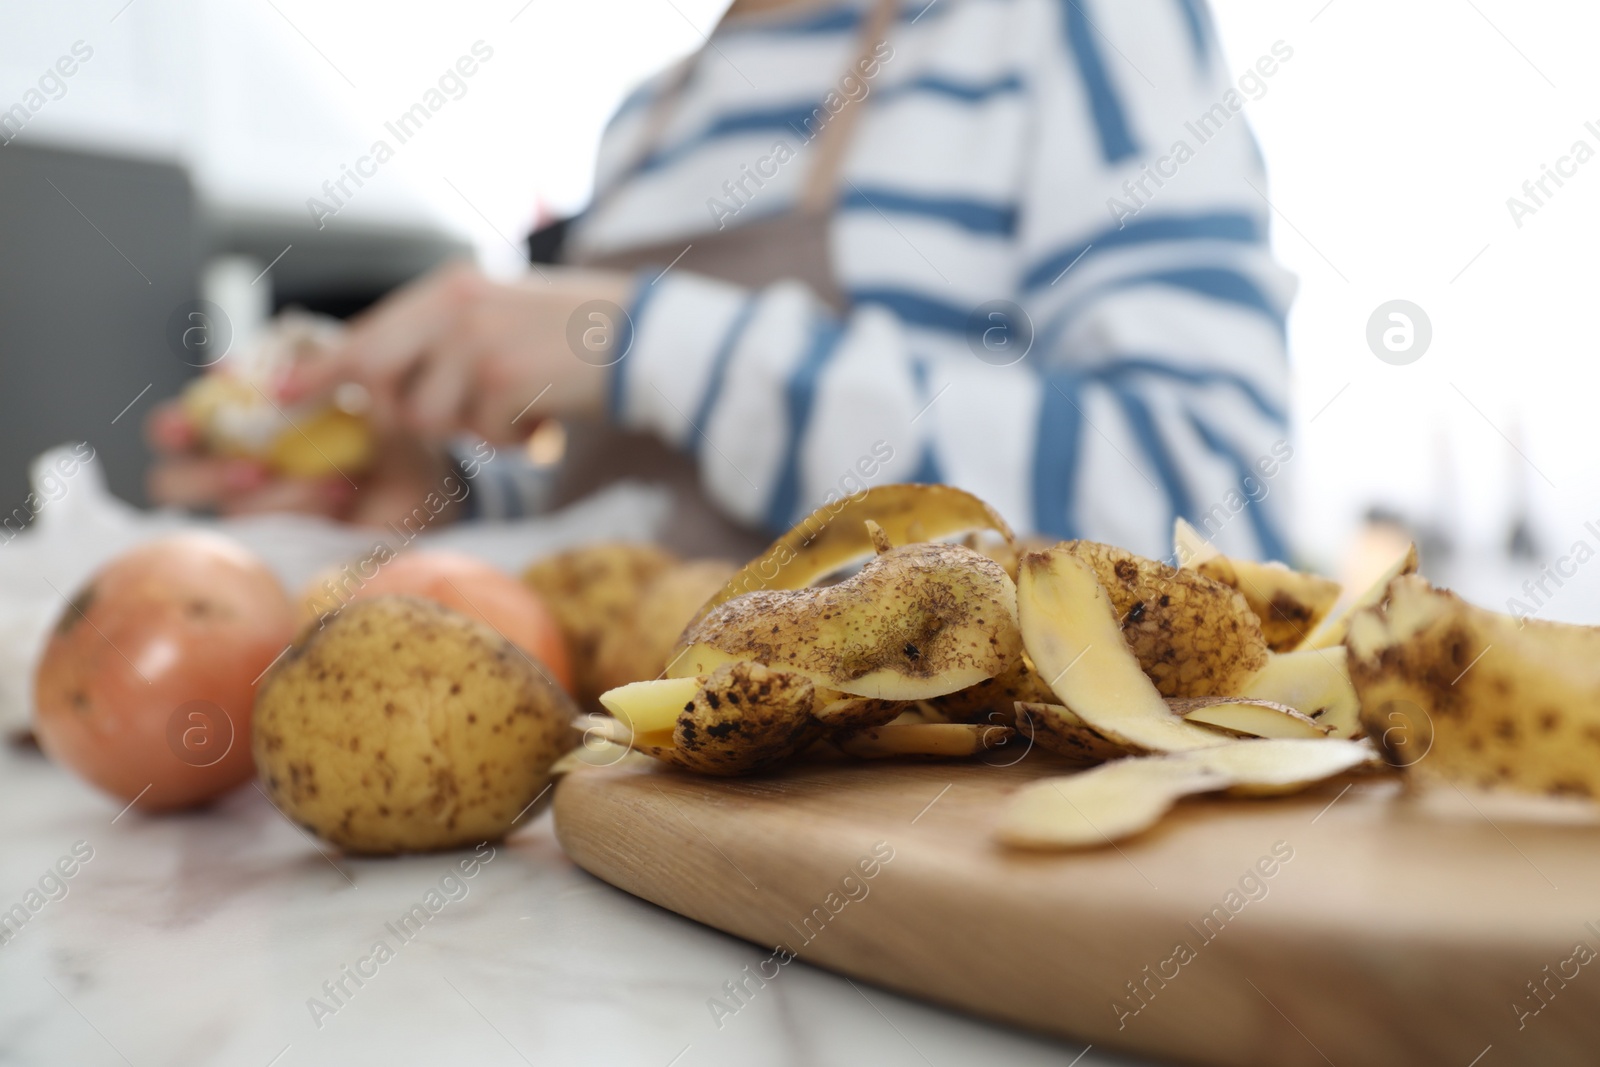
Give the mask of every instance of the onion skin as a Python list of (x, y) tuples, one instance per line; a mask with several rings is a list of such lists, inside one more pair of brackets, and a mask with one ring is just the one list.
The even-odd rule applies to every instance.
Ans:
[(36, 670), (34, 731), (44, 752), (110, 795), (150, 813), (200, 805), (243, 783), (254, 774), (250, 737), (255, 681), (292, 640), (297, 624), (292, 604), (267, 566), (241, 545), (217, 534), (192, 532), (163, 538), (134, 548), (103, 567), (65, 608), (51, 633)]

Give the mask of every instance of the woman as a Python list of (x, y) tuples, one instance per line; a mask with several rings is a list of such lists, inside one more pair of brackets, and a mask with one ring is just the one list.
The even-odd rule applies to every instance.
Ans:
[[(549, 416), (577, 425), (563, 498), (624, 472), (657, 472), (680, 487), (674, 539), (694, 547), (757, 543), (840, 491), (900, 480), (940, 480), (977, 492), (1024, 530), (1101, 539), (1164, 556), (1174, 516), (1188, 515), (1230, 553), (1283, 557), (1269, 482), (1287, 456), (1285, 314), (1293, 283), (1269, 258), (1262, 164), (1200, 0), (848, 0), (828, 4), (738, 0), (699, 53), (639, 89), (611, 121), (600, 151), (594, 204), (573, 227), (560, 265), (502, 285), (459, 265), (418, 281), (361, 318), (337, 353), (295, 376), (285, 394), (301, 396), (353, 379), (369, 388), (378, 424), (432, 443), (466, 432), (509, 443)], [(370, 490), (267, 482), (180, 453), (155, 471), (152, 488), (163, 499), (239, 510), (271, 505), (371, 517), (364, 499), (427, 482), (429, 466), (399, 449)], [(157, 440), (182, 447), (189, 436), (169, 410), (156, 421)]]

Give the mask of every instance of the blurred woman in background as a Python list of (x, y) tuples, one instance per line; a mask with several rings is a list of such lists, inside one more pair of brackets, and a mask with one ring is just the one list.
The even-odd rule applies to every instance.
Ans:
[[(942, 481), (974, 491), (1026, 531), (1105, 540), (1165, 556), (1174, 516), (1189, 516), (1233, 554), (1284, 557), (1270, 480), (1287, 457), (1285, 316), (1293, 282), (1269, 258), (1263, 166), (1202, 0), (846, 0), (737, 0), (700, 51), (641, 87), (611, 120), (600, 151), (593, 204), (568, 230), (557, 265), (502, 284), (458, 264), (421, 279), (356, 319), (338, 349), (302, 366), (283, 386), (290, 400), (355, 380), (370, 392), (373, 419), (394, 444), (358, 490), (339, 480), (291, 483), (191, 452), (195, 434), (170, 404), (155, 415), (151, 435), (168, 453), (150, 479), (157, 499), (233, 512), (280, 507), (372, 521), (438, 482), (445, 442), (465, 433), (498, 443), (522, 441), (541, 419), (559, 419), (569, 430), (555, 504), (627, 474), (668, 481), (678, 503), (665, 539), (698, 552), (753, 550), (825, 500), (888, 481)], [(529, 496), (509, 478), (471, 498), (478, 515), (519, 514)]]

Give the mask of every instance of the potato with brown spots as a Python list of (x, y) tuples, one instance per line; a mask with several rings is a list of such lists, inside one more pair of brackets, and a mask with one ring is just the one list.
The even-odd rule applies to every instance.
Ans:
[(1281, 563), (1263, 563), (1218, 556), (1194, 565), (1195, 572), (1238, 591), (1258, 618), (1269, 650), (1281, 653), (1299, 647), (1329, 613), (1339, 598), (1341, 587), (1338, 582), (1313, 574), (1293, 570)]
[(1022, 652), (1016, 621), (1015, 586), (997, 563), (969, 549), (953, 544), (915, 543), (882, 551), (856, 574), (836, 585), (811, 589), (751, 592), (713, 608), (683, 635), (688, 650), (669, 667), (669, 677), (705, 675), (728, 662), (750, 661), (807, 675), (817, 685), (850, 695), (888, 700), (918, 700), (951, 693), (1004, 672)]
[(1600, 628), (1516, 618), (1473, 606), (1417, 576), (1400, 576), (1389, 584), (1387, 601), (1354, 615), (1346, 639), (1349, 672), (1361, 705), (1361, 721), (1389, 762), (1418, 780), (1533, 793), (1600, 797)]
[[(1188, 723), (1174, 714), (1124, 637), (1111, 595), (1098, 581), (1093, 567), (1076, 556), (1065, 543), (1045, 552), (1028, 554), (1020, 560), (1017, 590), (1019, 624), (1029, 657), (1061, 706), (1100, 738), (1131, 752), (1172, 752), (1219, 745), (1227, 740), (1215, 731)], [(1076, 731), (1067, 720), (1060, 731), (1063, 741), (1071, 741)]]
[(820, 693), (812, 715), (835, 736), (860, 730), (884, 725), (893, 721), (912, 705), (906, 702), (880, 700), (869, 698), (847, 697), (825, 702)]
[(1267, 647), (1258, 618), (1238, 591), (1190, 570), (1180, 570), (1109, 545), (1086, 541), (1070, 541), (1057, 546), (1090, 568), (1109, 597), (1127, 644), (1164, 697), (1230, 696), (1267, 663)]
[(969, 493), (949, 485), (900, 483), (873, 487), (823, 504), (742, 568), (706, 606), (704, 613), (727, 601), (755, 591), (799, 590), (873, 556), (877, 547), (865, 524), (871, 520), (892, 543), (932, 541), (975, 531), (989, 531), (1009, 542), (1013, 537), (1010, 527), (991, 506)]
[(1017, 579), (1020, 558), (1028, 552), (1045, 550), (1057, 543), (1056, 539), (1033, 535), (1022, 536), (1011, 539), (990, 535), (972, 534), (963, 539), (961, 543), (1000, 564), (1014, 583)]
[(1283, 652), (1301, 647), (1337, 603), (1342, 588), (1338, 582), (1310, 573), (1292, 570), (1281, 562), (1260, 562), (1223, 556), (1196, 528), (1180, 517), (1174, 521), (1174, 556), (1180, 568), (1189, 569), (1238, 590), (1259, 620), (1270, 651)]
[(705, 603), (722, 588), (739, 567), (730, 561), (706, 559), (674, 565), (652, 578), (642, 590), (636, 606), (618, 624), (607, 629), (600, 638), (595, 666), (595, 680), (601, 691), (661, 676), (683, 631)]
[(487, 626), (426, 599), (387, 595), (352, 603), (322, 628), (307, 627), (259, 685), (253, 723), (253, 753), (266, 793), (285, 814), (340, 848), (359, 853), (415, 852), (459, 847), (502, 836), (548, 783), (550, 766), (576, 743), (573, 705), (524, 655)]
[(1024, 653), (1018, 656), (1007, 670), (993, 678), (983, 680), (960, 691), (924, 701), (920, 706), (930, 720), (958, 723), (990, 723), (1009, 722), (1017, 703), (1053, 703), (1057, 698)]
[(648, 585), (679, 562), (675, 556), (653, 545), (621, 542), (583, 546), (534, 562), (521, 576), (554, 614), (566, 638), (573, 668), (575, 698), (590, 706), (608, 686), (601, 682), (599, 663), (600, 647), (605, 634), (626, 624), (636, 611)]
[(755, 772), (776, 765), (799, 752), (823, 734), (824, 726), (811, 717), (816, 691), (812, 681), (794, 672), (774, 670), (755, 663), (735, 663), (721, 667), (708, 676), (678, 718), (673, 733), (673, 747), (661, 754), (672, 763), (703, 774), (729, 776)]
[(755, 772), (782, 762), (824, 736), (840, 736), (887, 723), (899, 715), (905, 703), (847, 696), (819, 688), (802, 675), (749, 662), (726, 664), (706, 676), (636, 682), (606, 692), (601, 701), (615, 719), (585, 725), (600, 736), (638, 752), (697, 772), (723, 776)]

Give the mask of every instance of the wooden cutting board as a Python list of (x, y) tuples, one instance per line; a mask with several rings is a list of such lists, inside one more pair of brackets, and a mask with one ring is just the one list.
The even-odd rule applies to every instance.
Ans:
[[(1335, 783), (1286, 800), (1192, 800), (1147, 836), (1075, 855), (1018, 853), (993, 844), (989, 827), (1012, 789), (1055, 767), (1038, 752), (1013, 767), (950, 763), (814, 764), (748, 780), (714, 780), (638, 763), (568, 775), (553, 799), (558, 837), (576, 863), (617, 887), (701, 922), (822, 967), (967, 1011), (1113, 1049), (1186, 1063), (1226, 1065), (1591, 1065), (1600, 1061), (1600, 956), (1600, 874), (1600, 828), (1515, 821), (1472, 809), (1445, 816), (1401, 797), (1395, 782)], [(754, 970), (777, 973), (782, 955)]]

